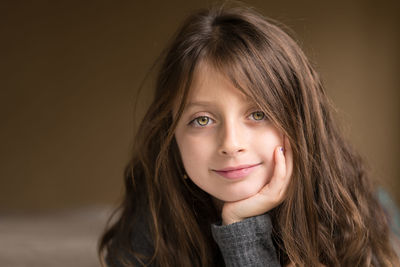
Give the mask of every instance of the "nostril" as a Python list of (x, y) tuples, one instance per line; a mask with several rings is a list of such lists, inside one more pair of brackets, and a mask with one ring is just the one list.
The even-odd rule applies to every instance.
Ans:
[(221, 153), (224, 155), (232, 156), (233, 155), (237, 155), (235, 154), (240, 153), (244, 151), (246, 149), (241, 148), (237, 148), (235, 149), (227, 149), (221, 150)]

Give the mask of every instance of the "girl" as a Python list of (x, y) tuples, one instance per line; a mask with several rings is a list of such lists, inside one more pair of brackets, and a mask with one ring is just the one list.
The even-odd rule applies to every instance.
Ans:
[(320, 79), (299, 47), (277, 24), (246, 8), (213, 8), (192, 15), (187, 19), (166, 51), (157, 81), (154, 100), (140, 125), (135, 141), (134, 153), (125, 173), (125, 196), (119, 217), (102, 237), (99, 249), (103, 263), (112, 266), (365, 266), (400, 266), (390, 245), (386, 219), (373, 193), (373, 188), (359, 157), (342, 137), (333, 121), (331, 107), (323, 89)]

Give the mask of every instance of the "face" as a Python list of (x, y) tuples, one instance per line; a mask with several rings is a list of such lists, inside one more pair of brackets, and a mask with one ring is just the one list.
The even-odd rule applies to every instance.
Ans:
[(270, 181), (274, 168), (273, 152), (275, 148), (282, 145), (283, 135), (272, 124), (264, 114), (257, 108), (255, 104), (240, 91), (234, 87), (228, 79), (213, 69), (204, 65), (200, 65), (196, 73), (190, 92), (187, 105), (178, 123), (175, 135), (185, 170), (190, 179), (199, 187), (214, 197), (225, 202), (230, 202), (244, 199), (256, 194)]

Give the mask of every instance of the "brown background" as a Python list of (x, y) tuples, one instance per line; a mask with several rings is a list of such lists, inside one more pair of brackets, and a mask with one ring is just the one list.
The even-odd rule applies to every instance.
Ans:
[[(133, 133), (133, 120), (135, 92), (151, 65), (177, 26), (192, 10), (209, 5), (213, 1), (8, 1), (0, 2), (0, 141), (0, 211), (34, 211), (73, 208), (92, 205), (115, 204), (122, 191), (122, 178), (123, 168), (128, 159)], [(374, 179), (382, 183), (400, 204), (399, 160), (400, 156), (400, 92), (399, 64), (400, 60), (399, 10), (397, 1), (245, 1), (265, 14), (286, 24), (296, 32), (301, 44), (323, 77), (329, 95), (337, 107), (347, 135), (370, 164)]]

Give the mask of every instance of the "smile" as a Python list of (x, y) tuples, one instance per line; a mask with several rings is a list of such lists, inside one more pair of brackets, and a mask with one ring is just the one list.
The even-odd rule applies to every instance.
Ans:
[(217, 170), (213, 170), (213, 171), (222, 176), (229, 179), (237, 179), (245, 177), (249, 175), (254, 169), (260, 165), (262, 164), (260, 163), (256, 164), (248, 165), (243, 165), (232, 167), (228, 167), (223, 169)]

